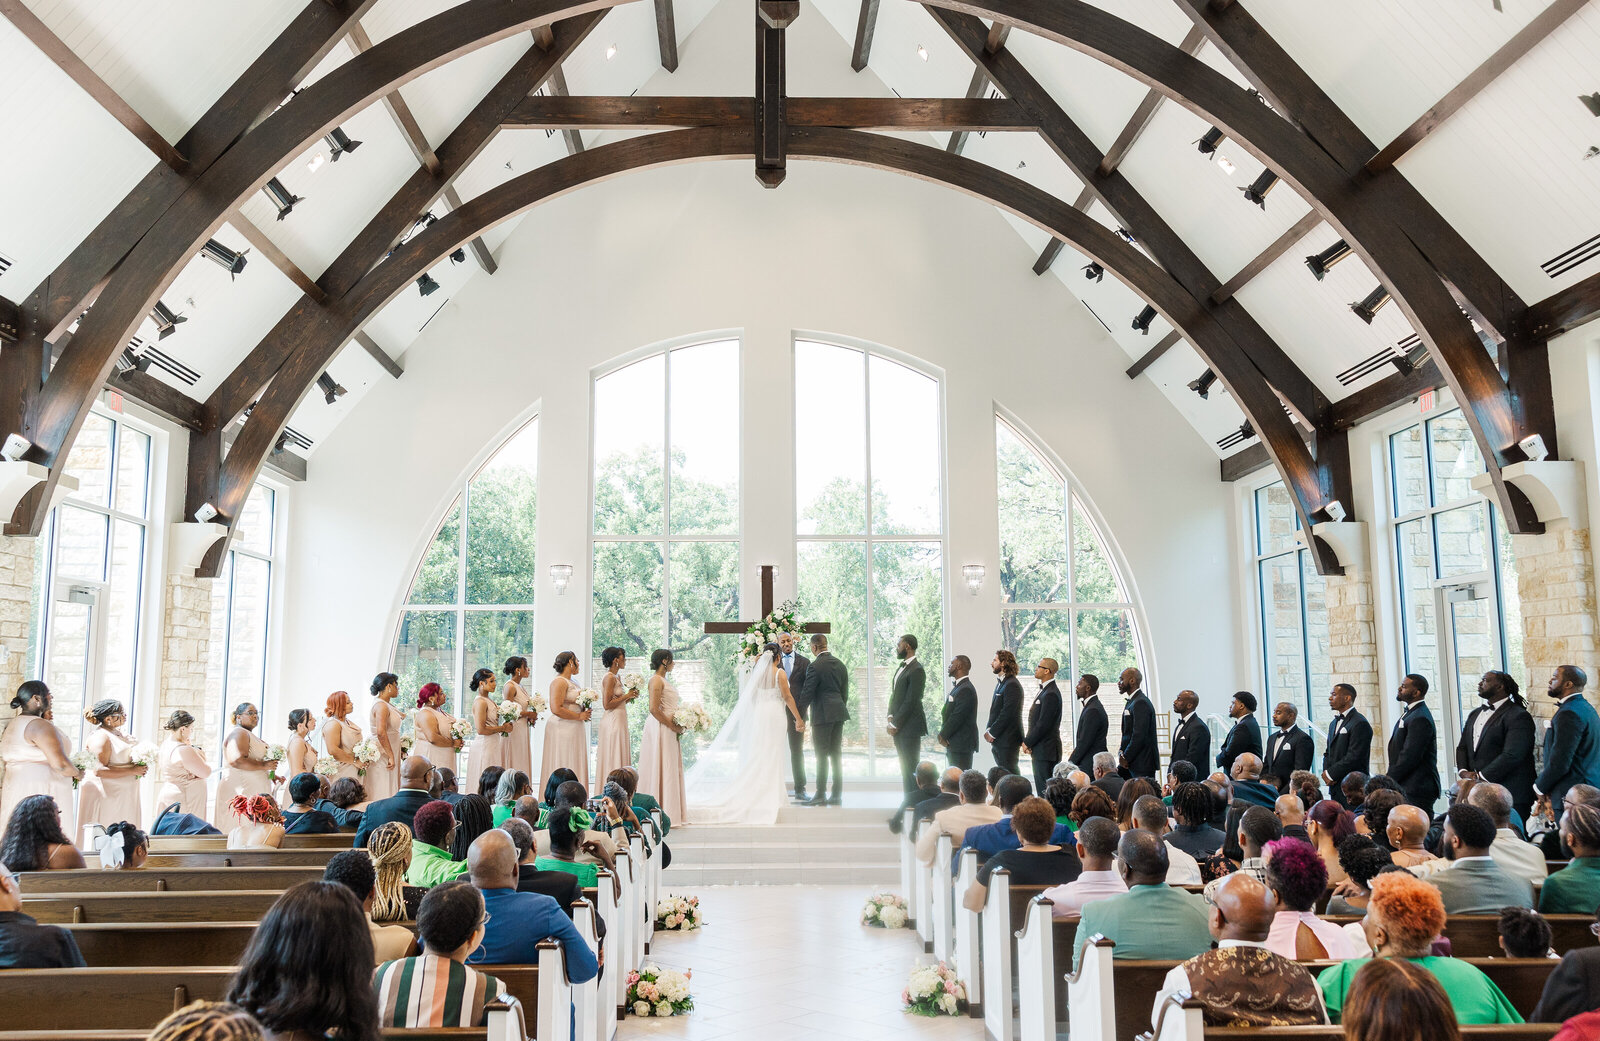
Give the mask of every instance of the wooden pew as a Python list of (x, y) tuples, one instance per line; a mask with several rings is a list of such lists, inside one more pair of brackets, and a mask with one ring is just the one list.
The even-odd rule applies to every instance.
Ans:
[(902, 826), (898, 838), (900, 877), (900, 892), (906, 900), (908, 916), (907, 927), (917, 929), (920, 936), (921, 926), (915, 919), (919, 909), (917, 904), (915, 886), (915, 878), (917, 862), (915, 857), (914, 842), (915, 818), (913, 809), (907, 808), (902, 813)]
[[(1449, 915), (1446, 920), (1443, 936), (1451, 941), (1451, 952), (1455, 957), (1488, 958), (1502, 955), (1498, 940), (1498, 915)], [(1592, 945), (1594, 939), (1589, 927), (1595, 922), (1592, 915), (1568, 914), (1544, 915), (1545, 921), (1552, 927), (1552, 948), (1560, 954)], [(1326, 920), (1342, 926), (1362, 919), (1354, 916), (1323, 916)]]
[(1012, 988), (1014, 960), (1009, 871), (1003, 867), (995, 870), (989, 876), (987, 899), (980, 917), (982, 950), (981, 972), (984, 1001), (983, 1019), (986, 1038), (990, 1041), (1013, 1041)]
[[(205, 852), (227, 852), (227, 836), (150, 836), (150, 853)], [(355, 835), (353, 831), (328, 834), (305, 834), (283, 835), (279, 848), (285, 850), (340, 850), (352, 848)]]
[[(254, 850), (202, 852), (155, 853), (148, 856), (145, 870), (158, 869), (241, 866), (266, 867), (324, 867), (330, 858), (342, 850), (329, 849), (325, 850)], [(84, 857), (87, 868), (100, 870), (98, 854), (86, 853)]]
[(954, 927), (954, 912), (958, 899), (954, 886), (954, 881), (947, 868), (953, 853), (953, 844), (950, 834), (941, 834), (938, 838), (933, 863), (925, 866), (918, 862), (917, 867), (927, 875), (931, 893), (930, 905), (932, 918), (933, 952), (936, 959), (953, 964), (955, 960)]
[(236, 966), (256, 927), (253, 921), (236, 922), (101, 924), (68, 924), (63, 926), (73, 937), (88, 966), (98, 968), (189, 966), (229, 967)]
[(21, 891), (29, 896), (62, 893), (173, 892), (259, 890), (284, 890), (300, 882), (320, 880), (324, 869), (319, 866), (285, 867), (238, 867), (149, 868), (121, 871), (83, 869), (25, 872), (20, 875)]
[[(1161, 1041), (1344, 1041), (1342, 1027), (1335, 1025), (1270, 1027), (1266, 1028), (1206, 1027), (1203, 1023), (1203, 1005), (1193, 998), (1180, 1002), (1173, 996), (1161, 1009), (1159, 1029), (1155, 1036)], [(1458, 1028), (1463, 1041), (1548, 1041), (1562, 1026), (1555, 1023), (1525, 1023), (1497, 1025), (1465, 1025)]]
[[(958, 897), (954, 901), (955, 928), (954, 933), (955, 954), (954, 958), (958, 977), (966, 981), (969, 995), (969, 1017), (981, 1018), (985, 1015), (983, 988), (981, 949), (981, 915), (965, 908)], [(955, 879), (954, 892), (962, 895), (977, 876), (977, 852), (967, 848), (960, 855), (958, 872)], [(936, 861), (935, 868), (941, 868), (947, 861)]]
[[(139, 1030), (107, 1030), (39, 1031), (0, 1031), (0, 1041), (144, 1041), (149, 1031)], [(491, 1041), (491, 1032), (486, 1028), (430, 1028), (408, 1029), (386, 1028), (380, 1031), (385, 1041)], [(493, 1034), (494, 1041), (520, 1041), (515, 1034), (504, 1031)]]
[(209, 922), (247, 920), (259, 920), (281, 895), (280, 890), (246, 890), (224, 892), (152, 893), (65, 893), (30, 896), (24, 893), (21, 910), (39, 921), (56, 924), (79, 923)]

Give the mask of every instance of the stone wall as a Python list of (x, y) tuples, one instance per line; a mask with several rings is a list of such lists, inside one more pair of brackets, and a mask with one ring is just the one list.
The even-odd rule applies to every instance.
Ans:
[(210, 754), (218, 748), (217, 726), (220, 719), (220, 682), (208, 682), (208, 672), (215, 679), (220, 679), (220, 663), (212, 663), (212, 642), (223, 634), (213, 632), (212, 588), (215, 581), (186, 575), (168, 575), (166, 582), (166, 607), (163, 625), (158, 723), (174, 710), (183, 709), (196, 717), (197, 725), (192, 741)]
[(1547, 719), (1554, 714), (1554, 704), (1544, 693), (1551, 674), (1558, 665), (1574, 664), (1584, 668), (1591, 678), (1588, 697), (1599, 705), (1600, 685), (1594, 682), (1600, 671), (1596, 633), (1596, 587), (1589, 529), (1576, 529), (1556, 521), (1541, 535), (1511, 535), (1524, 637), (1522, 670), (1516, 674), (1536, 718)]
[[(1345, 575), (1325, 577), (1325, 599), (1331, 672), (1336, 681), (1352, 684), (1358, 692), (1357, 709), (1372, 722), (1375, 732), (1372, 767), (1380, 770), (1384, 754), (1384, 701), (1379, 670), (1379, 654), (1376, 631), (1373, 587), (1370, 574), (1347, 567)], [(1314, 690), (1309, 693), (1313, 699), (1320, 699), (1327, 692)]]
[[(0, 536), (0, 654), (4, 654), (4, 661), (0, 663), (0, 732), (15, 714), (9, 704), (11, 695), (26, 678), (31, 624), (37, 543), (35, 539)], [(3, 763), (0, 763), (0, 780), (3, 780)]]

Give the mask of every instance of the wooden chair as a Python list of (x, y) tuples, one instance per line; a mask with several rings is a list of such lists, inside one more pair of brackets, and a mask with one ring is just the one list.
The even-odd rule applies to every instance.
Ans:
[(284, 890), (298, 883), (321, 879), (323, 866), (246, 867), (234, 866), (198, 867), (147, 867), (139, 870), (107, 871), (92, 868), (65, 870), (25, 872), (20, 875), (21, 891), (29, 896), (61, 893), (174, 892), (255, 890)]
[(77, 893), (64, 893), (30, 896), (24, 893), (21, 910), (41, 922), (57, 924), (78, 923), (127, 923), (182, 922), (197, 923), (260, 919), (281, 895), (281, 890), (240, 890), (225, 892)]

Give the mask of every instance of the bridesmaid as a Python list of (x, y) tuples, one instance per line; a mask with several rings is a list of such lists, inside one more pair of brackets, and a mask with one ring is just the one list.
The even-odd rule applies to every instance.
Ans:
[(266, 759), (269, 746), (254, 733), (260, 722), (259, 710), (251, 703), (240, 703), (232, 714), (233, 727), (224, 740), (222, 754), (224, 766), (217, 788), (211, 823), (225, 834), (246, 822), (235, 817), (230, 807), (232, 799), (238, 795), (252, 796), (271, 793), (272, 787), (269, 775), (278, 765), (276, 761)]
[(121, 731), (128, 718), (121, 702), (106, 698), (84, 712), (84, 718), (96, 727), (85, 739), (84, 746), (91, 759), (91, 767), (79, 790), (78, 839), (82, 839), (82, 830), (91, 823), (105, 826), (122, 821), (137, 823), (142, 819), (140, 780), (148, 770), (147, 766), (133, 764), (131, 756), (135, 741)]
[(353, 749), (362, 739), (362, 730), (347, 718), (353, 710), (353, 704), (347, 692), (337, 690), (326, 699), (325, 718), (320, 730), (324, 754), (332, 757), (340, 764), (336, 772), (329, 777), (330, 783), (334, 780), (346, 777), (358, 779), (363, 767), (354, 759)]
[(553, 667), (557, 674), (549, 686), (548, 705), (553, 717), (546, 722), (541, 768), (546, 774), (560, 767), (570, 768), (585, 788), (589, 788), (587, 723), (592, 715), (592, 709), (581, 709), (575, 704), (568, 704), (569, 698), (575, 696), (580, 688), (571, 680), (578, 670), (578, 658), (573, 651), (563, 651), (556, 658)]
[(19, 712), (0, 736), (0, 762), (4, 763), (4, 783), (0, 787), (0, 834), (2, 838), (14, 808), (29, 796), (41, 794), (52, 797), (64, 818), (64, 830), (70, 836), (73, 830), (73, 783), (84, 776), (71, 762), (66, 743), (60, 739), (60, 730), (47, 719), (53, 697), (44, 681), (30, 680), (21, 684), (9, 705)]
[(470, 710), (475, 736), (468, 751), (467, 777), (471, 780), (479, 777), (487, 767), (506, 768), (509, 756), (509, 737), (516, 723), (500, 723), (498, 712), (498, 702), (490, 696), (496, 691), (495, 675), (490, 668), (478, 668), (473, 675), (468, 686), (475, 694)]
[(287, 763), (282, 779), (286, 786), (288, 780), (303, 772), (316, 772), (317, 753), (309, 738), (315, 724), (315, 719), (311, 710), (300, 708), (290, 711), (287, 722), (290, 736), (285, 747)]
[(451, 734), (452, 716), (442, 709), (446, 696), (439, 684), (431, 682), (422, 686), (417, 695), (417, 710), (415, 720), (415, 743), (411, 754), (424, 757), (434, 767), (455, 770), (457, 765), (457, 755), (463, 744)]
[(651, 656), (652, 675), (649, 681), (650, 707), (641, 738), (638, 791), (655, 797), (668, 817), (680, 823), (686, 819), (684, 812), (686, 799), (680, 736), (684, 730), (672, 719), (680, 704), (679, 692), (666, 678), (675, 665), (670, 651), (658, 648)]
[(161, 784), (157, 792), (151, 819), (158, 818), (169, 805), (178, 804), (178, 812), (193, 814), (203, 819), (206, 811), (207, 779), (212, 771), (203, 754), (191, 742), (195, 718), (185, 710), (175, 710), (163, 725), (168, 735), (159, 748), (158, 761)]
[(380, 672), (372, 681), (370, 689), (375, 700), (370, 709), (370, 730), (379, 749), (379, 759), (367, 767), (364, 784), (369, 802), (387, 798), (398, 792), (400, 785), (401, 754), (400, 729), (404, 714), (392, 705), (392, 701), (398, 694), (398, 675), (388, 672)]
[(608, 647), (602, 652), (601, 661), (606, 670), (601, 679), (600, 694), (604, 714), (598, 728), (595, 777), (602, 780), (608, 777), (614, 769), (632, 766), (627, 704), (639, 696), (637, 692), (628, 690), (623, 684), (620, 674), (626, 663), (625, 653), (621, 647)]
[(519, 770), (532, 777), (531, 750), (531, 732), (539, 714), (530, 707), (530, 699), (522, 685), (529, 677), (531, 671), (526, 658), (522, 656), (512, 656), (506, 660), (503, 671), (507, 678), (504, 691), (503, 700), (515, 702), (523, 707), (522, 715), (515, 721), (509, 737), (508, 770)]

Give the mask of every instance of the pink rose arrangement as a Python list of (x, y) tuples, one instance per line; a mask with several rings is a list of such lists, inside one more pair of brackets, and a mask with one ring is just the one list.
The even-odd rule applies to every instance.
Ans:
[(638, 1017), (666, 1017), (684, 1014), (693, 1009), (693, 1000), (690, 994), (689, 981), (692, 976), (692, 970), (677, 971), (663, 968), (653, 963), (647, 963), (643, 968), (630, 971), (627, 978), (626, 1006)]
[(919, 965), (913, 968), (908, 983), (901, 996), (905, 1012), (924, 1016), (959, 1015), (967, 1008), (967, 991), (964, 982), (957, 978), (953, 968), (942, 961), (934, 965)]
[(698, 929), (703, 923), (697, 896), (672, 896), (668, 895), (657, 902), (655, 926), (657, 930), (690, 931)]

